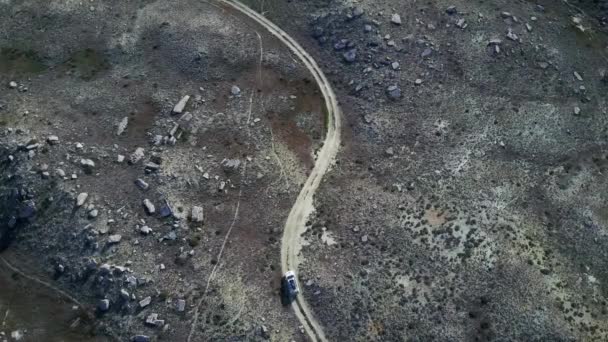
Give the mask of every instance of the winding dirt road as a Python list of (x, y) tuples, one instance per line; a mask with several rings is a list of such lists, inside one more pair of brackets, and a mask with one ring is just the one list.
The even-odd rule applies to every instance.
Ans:
[[(290, 270), (297, 270), (299, 263), (298, 256), (301, 249), (301, 236), (306, 230), (305, 224), (309, 216), (314, 210), (313, 197), (324, 175), (333, 163), (340, 146), (341, 112), (335, 95), (328, 81), (322, 71), (314, 60), (297, 42), (281, 29), (262, 15), (235, 0), (217, 0), (230, 6), (251, 18), (261, 25), (286, 45), (304, 64), (314, 77), (324, 97), (328, 118), (327, 134), (322, 147), (317, 153), (314, 167), (299, 194), (290, 212), (285, 224), (281, 248), (281, 263), (283, 272)], [(303, 296), (301, 294), (293, 304), (296, 316), (312, 341), (327, 341), (321, 325), (316, 321)]]

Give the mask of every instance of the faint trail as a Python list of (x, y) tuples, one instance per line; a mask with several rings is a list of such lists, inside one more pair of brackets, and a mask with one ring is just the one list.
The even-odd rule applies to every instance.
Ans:
[(71, 296), (67, 293), (63, 291), (44, 281), (29, 275), (28, 275), (8, 262), (4, 257), (0, 256), (0, 260), (12, 271), (27, 279), (45, 287), (59, 294), (63, 297), (67, 299), (77, 305), (81, 310), (85, 311), (85, 307), (78, 300)]

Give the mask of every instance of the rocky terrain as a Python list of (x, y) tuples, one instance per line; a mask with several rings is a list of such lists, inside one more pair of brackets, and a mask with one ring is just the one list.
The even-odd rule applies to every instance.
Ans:
[[(332, 83), (343, 110), (342, 150), (315, 197), (316, 213), (310, 219), (298, 275), (304, 296), (330, 341), (601, 341), (608, 338), (608, 197), (608, 4), (604, 1), (358, 1), (244, 0), (289, 33), (315, 58)], [(135, 340), (204, 341), (307, 340), (289, 307), (281, 306), (279, 257), (282, 227), (326, 132), (322, 100), (307, 70), (281, 44), (249, 20), (220, 4), (201, 2), (57, 2), (0, 0), (0, 69), (0, 277), (0, 340)]]
[[(0, 3), (1, 31), (12, 33), (0, 40), (1, 190), (0, 234), (4, 259), (11, 265), (71, 295), (93, 322), (87, 327), (66, 312), (66, 327), (113, 340), (147, 340), (162, 336), (170, 340), (184, 340), (192, 328), (194, 340), (224, 339), (237, 336), (248, 340), (273, 336), (283, 341), (300, 335), (297, 322), (278, 297), (280, 284), (279, 245), (282, 225), (312, 162), (312, 154), (325, 134), (321, 100), (308, 74), (282, 46), (264, 32), (243, 21), (236, 14), (210, 4), (195, 2), (177, 4), (115, 2), (86, 5), (58, 2), (27, 1)], [(67, 332), (47, 330), (38, 320), (53, 320), (53, 317), (39, 317), (27, 323), (14, 319), (0, 329), (8, 336), (13, 332), (29, 341), (40, 338), (67, 339)], [(7, 267), (4, 271), (22, 284), (28, 281)], [(10, 318), (17, 310), (9, 305), (1, 311)], [(72, 308), (69, 298), (62, 307)], [(39, 302), (41, 307), (58, 304)]]
[[(306, 295), (329, 340), (426, 341), (548, 341), (603, 340), (607, 339), (606, 264), (608, 218), (606, 208), (608, 154), (607, 143), (608, 40), (606, 34), (606, 3), (438, 1), (434, 3), (377, 1), (347, 3), (332, 2), (314, 6), (308, 2), (292, 2), (310, 16), (290, 32), (309, 44), (336, 86), (348, 124), (344, 147), (316, 199), (317, 215), (311, 218), (300, 276)], [(291, 20), (280, 6), (268, 15), (284, 27)]]

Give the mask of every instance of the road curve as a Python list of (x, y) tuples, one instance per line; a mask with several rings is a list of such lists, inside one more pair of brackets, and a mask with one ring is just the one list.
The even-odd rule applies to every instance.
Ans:
[[(333, 163), (340, 146), (341, 113), (336, 96), (324, 74), (315, 61), (297, 42), (281, 29), (262, 15), (235, 0), (217, 0), (228, 5), (246, 15), (261, 25), (286, 45), (304, 64), (312, 74), (324, 98), (327, 112), (327, 133), (322, 147), (317, 153), (314, 167), (299, 194), (290, 212), (285, 224), (281, 247), (281, 264), (283, 272), (290, 270), (296, 270), (299, 264), (298, 257), (301, 247), (301, 236), (306, 230), (305, 225), (308, 217), (314, 210), (313, 197), (323, 177)], [(312, 341), (327, 341), (321, 325), (316, 321), (303, 296), (301, 294), (293, 304), (296, 316)]]

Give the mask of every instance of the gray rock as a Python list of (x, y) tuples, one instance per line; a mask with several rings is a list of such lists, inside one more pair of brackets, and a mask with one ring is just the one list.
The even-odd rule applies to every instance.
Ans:
[(456, 6), (450, 6), (446, 9), (446, 13), (450, 15), (453, 15), (457, 13), (457, 9)]
[(231, 94), (234, 96), (239, 96), (241, 94), (241, 90), (238, 86), (234, 85), (231, 88)]
[(352, 63), (356, 60), (357, 54), (357, 50), (355, 49), (351, 49), (349, 50), (343, 54), (343, 59), (348, 63)]
[(116, 244), (120, 242), (122, 238), (123, 237), (119, 234), (113, 234), (115, 235), (110, 235), (108, 238), (108, 244)]
[(426, 48), (426, 50), (425, 48), (421, 54), (421, 57), (424, 58), (431, 56), (432, 52), (432, 49), (428, 48)]
[(136, 335), (131, 338), (131, 341), (134, 342), (151, 342), (151, 338), (149, 336), (143, 335)]
[(123, 134), (127, 127), (128, 123), (128, 117), (124, 117), (118, 124), (117, 127), (117, 133), (115, 133), (119, 136)]
[(110, 301), (107, 299), (103, 299), (99, 301), (98, 306), (97, 306), (99, 311), (104, 312), (108, 311), (110, 307)]
[(77, 197), (76, 201), (76, 205), (77, 207), (81, 207), (86, 201), (88, 197), (88, 193), (80, 193)]
[(399, 14), (393, 14), (391, 18), (391, 23), (395, 24), (396, 25), (401, 25), (401, 18)]
[(142, 160), (144, 157), (144, 149), (140, 147), (138, 147), (130, 156), (129, 161), (131, 164), (135, 164)]
[(95, 167), (95, 163), (90, 159), (81, 159), (80, 162), (80, 164), (83, 169), (86, 173), (91, 173), (92, 171)]
[(124, 301), (128, 301), (130, 300), (130, 296), (129, 292), (125, 289), (121, 289), (120, 291), (120, 295), (121, 297)]
[(395, 100), (399, 99), (401, 96), (401, 89), (396, 85), (392, 85), (388, 87), (387, 87), (386, 91), (389, 98)]
[(150, 215), (153, 215), (156, 211), (154, 204), (148, 199), (144, 199), (143, 202), (143, 204), (147, 213)]
[(47, 137), (47, 140), (48, 144), (53, 145), (57, 144), (59, 143), (59, 139), (58, 136), (54, 135), (51, 135)]
[(146, 235), (150, 234), (152, 231), (152, 229), (151, 228), (147, 226), (142, 226), (144, 227), (141, 227), (139, 231), (143, 234)]
[(164, 326), (164, 320), (159, 319), (157, 313), (152, 313), (146, 317), (145, 322), (148, 325), (153, 326), (160, 327)]
[(397, 62), (393, 62), (392, 61), (391, 66), (393, 70), (398, 70), (400, 66), (401, 65)]
[(98, 215), (98, 211), (97, 209), (93, 209), (88, 213), (88, 217), (91, 219), (93, 219), (97, 217)]
[(139, 305), (141, 308), (145, 308), (147, 306), (151, 303), (151, 297), (149, 296), (139, 301)]
[(239, 169), (241, 162), (239, 159), (223, 159), (221, 163), (221, 165), (225, 173), (230, 174), (235, 172)]
[(192, 207), (191, 216), (191, 220), (194, 222), (198, 223), (202, 223), (204, 219), (204, 215), (203, 208), (199, 206), (194, 206)]
[(388, 156), (393, 156), (394, 154), (394, 149), (391, 147), (390, 147), (386, 149), (385, 152)]
[(20, 208), (19, 208), (17, 217), (20, 219), (27, 219), (31, 218), (36, 214), (37, 210), (35, 203), (33, 200), (29, 200), (21, 204)]
[(159, 170), (160, 169), (160, 165), (156, 163), (152, 162), (149, 162), (145, 164), (145, 170), (146, 170), (150, 172), (154, 172)]
[(186, 305), (186, 301), (183, 299), (178, 299), (176, 303), (176, 308), (178, 312), (184, 312), (185, 310)]
[(159, 213), (161, 217), (166, 217), (173, 216), (173, 210), (171, 206), (167, 200), (162, 200), (162, 203), (160, 207)]
[(9, 87), (9, 88), (13, 89), (17, 88), (18, 85), (17, 82), (13, 81), (10, 81), (8, 85)]
[(361, 237), (361, 241), (364, 243), (368, 241), (368, 235), (364, 235)]
[(576, 106), (575, 106), (573, 111), (574, 113), (574, 115), (579, 115), (581, 111), (580, 107)]
[(260, 328), (260, 334), (263, 338), (269, 340), (271, 336), (270, 335), (269, 330), (265, 325), (261, 325)]
[(140, 189), (144, 190), (148, 190), (149, 186), (150, 185), (143, 180), (141, 179), (136, 179), (135, 183)]
[(175, 114), (181, 114), (185, 108), (190, 98), (190, 96), (189, 95), (185, 95), (174, 107), (172, 113)]
[(62, 178), (64, 178), (66, 175), (65, 171), (62, 169), (56, 169), (56, 171), (55, 171), (57, 175), (58, 176)]
[(371, 32), (373, 28), (371, 25), (367, 24), (365, 24), (364, 27), (364, 32)]

